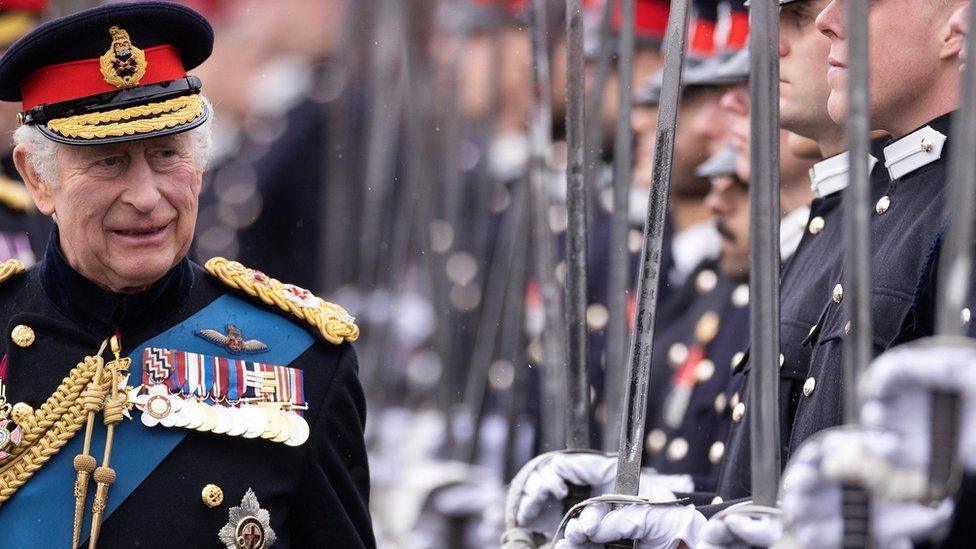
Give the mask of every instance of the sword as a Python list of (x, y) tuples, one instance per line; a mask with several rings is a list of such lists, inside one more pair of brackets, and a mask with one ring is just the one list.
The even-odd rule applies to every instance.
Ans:
[(750, 381), (753, 419), (750, 423), (752, 499), (756, 504), (775, 507), (780, 471), (780, 435), (778, 423), (779, 339), (779, 282), (780, 264), (779, 241), (779, 127), (778, 4), (777, 0), (754, 0), (750, 7), (750, 104), (752, 180), (750, 186), (750, 345), (754, 366)]
[(550, 451), (562, 446), (565, 438), (565, 416), (558, 412), (566, 409), (562, 402), (565, 395), (563, 373), (565, 364), (566, 334), (559, 291), (554, 275), (552, 235), (547, 222), (549, 207), (547, 160), (551, 145), (552, 120), (551, 105), (551, 85), (549, 64), (547, 0), (533, 0), (531, 29), (533, 61), (532, 116), (530, 123), (530, 173), (531, 227), (535, 261), (533, 269), (541, 294), (545, 319), (542, 336), (543, 352), (542, 389), (543, 401), (553, 406), (541, 406), (542, 424), (542, 450)]
[(681, 80), (681, 72), (684, 56), (689, 0), (672, 0), (666, 34), (662, 87), (653, 166), (637, 289), (637, 308), (625, 380), (626, 384), (624, 396), (626, 414), (622, 417), (617, 471), (614, 490), (618, 494), (635, 497), (638, 493), (644, 434), (646, 405), (656, 312), (658, 283), (660, 275), (664, 225), (669, 191)]
[(608, 303), (609, 317), (606, 336), (606, 352), (604, 393), (605, 415), (603, 448), (610, 451), (619, 446), (620, 430), (612, 427), (619, 424), (623, 411), (623, 381), (627, 344), (627, 325), (626, 321), (627, 293), (629, 278), (629, 253), (627, 241), (629, 226), (629, 192), (631, 184), (632, 154), (631, 109), (635, 31), (634, 26), (635, 0), (621, 0), (621, 25), (619, 47), (619, 112), (615, 131), (613, 199), (614, 206), (611, 221)]
[[(586, 324), (587, 292), (587, 237), (586, 194), (584, 172), (584, 115), (584, 73), (582, 0), (567, 0), (566, 22), (567, 58), (567, 105), (566, 118), (567, 140), (567, 162), (566, 171), (568, 226), (566, 240), (566, 294), (569, 334), (567, 378), (567, 421), (566, 446), (568, 450), (589, 449), (589, 386), (587, 372), (587, 328)], [(565, 510), (588, 498), (591, 488), (570, 484), (568, 496), (564, 500)]]
[[(843, 340), (844, 360), (843, 376), (844, 385), (843, 406), (845, 423), (852, 425), (858, 423), (857, 382), (872, 358), (872, 324), (870, 302), (871, 267), (870, 262), (870, 219), (869, 136), (870, 129), (868, 31), (868, 0), (852, 0), (848, 2), (847, 14), (849, 71), (847, 97), (846, 137), (849, 148), (850, 183), (844, 193), (844, 239), (845, 259), (844, 280), (845, 292), (844, 311), (853, 328), (850, 336)], [(842, 483), (843, 546), (849, 548), (869, 546), (871, 538), (870, 517), (870, 497), (863, 484), (848, 481)]]

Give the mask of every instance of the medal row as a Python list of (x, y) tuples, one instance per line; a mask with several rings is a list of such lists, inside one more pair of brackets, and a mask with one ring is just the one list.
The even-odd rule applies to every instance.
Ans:
[(288, 403), (261, 401), (257, 402), (245, 402), (234, 405), (213, 404), (195, 398), (171, 393), (165, 384), (151, 385), (144, 393), (142, 386), (129, 390), (128, 400), (142, 413), (141, 422), (148, 427), (158, 426), (183, 428), (247, 438), (261, 438), (292, 446), (300, 446), (306, 442), (309, 436), (309, 426), (303, 417), (291, 409), (294, 405)]

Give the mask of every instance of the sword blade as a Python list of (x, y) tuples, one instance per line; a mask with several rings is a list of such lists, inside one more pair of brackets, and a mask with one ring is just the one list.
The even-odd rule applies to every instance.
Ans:
[(780, 469), (780, 435), (778, 423), (779, 351), (779, 276), (780, 264), (779, 241), (780, 210), (779, 195), (779, 121), (778, 0), (753, 0), (750, 7), (750, 114), (751, 118), (750, 245), (750, 352), (754, 366), (750, 378), (751, 404), (751, 464), (752, 498), (757, 505), (775, 506)]
[(617, 473), (614, 492), (623, 495), (637, 495), (643, 446), (647, 394), (660, 273), (663, 234), (672, 166), (677, 113), (681, 84), (681, 72), (684, 56), (689, 0), (672, 0), (666, 35), (662, 87), (651, 183), (637, 290), (637, 308), (625, 381), (625, 415), (622, 419)]

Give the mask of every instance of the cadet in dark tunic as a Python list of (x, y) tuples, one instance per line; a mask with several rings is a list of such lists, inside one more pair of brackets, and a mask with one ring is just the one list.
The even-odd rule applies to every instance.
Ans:
[[(155, 2), (104, 6), (46, 23), (9, 49), (0, 62), (0, 99), (24, 103), (23, 125), (15, 134), (14, 159), (40, 212), (58, 217), (43, 261), (28, 270), (17, 260), (0, 264), (0, 321), (6, 334), (0, 346), (0, 525), (4, 547), (38, 547), (76, 545), (179, 547), (375, 547), (368, 508), (369, 474), (364, 440), (365, 404), (351, 342), (359, 336), (353, 320), (342, 308), (238, 263), (215, 257), (202, 268), (185, 258), (192, 236), (208, 142), (210, 106), (200, 94), (200, 80), (186, 74), (210, 55), (213, 31), (200, 14), (182, 6)], [(57, 166), (49, 170), (39, 159), (57, 153)]]

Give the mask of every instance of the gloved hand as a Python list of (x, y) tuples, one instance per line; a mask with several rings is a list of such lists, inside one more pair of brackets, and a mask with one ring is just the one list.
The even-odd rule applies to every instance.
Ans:
[(491, 476), (474, 474), (463, 482), (446, 485), (435, 490), (429, 497), (417, 523), (417, 527), (410, 533), (408, 546), (418, 548), (434, 548), (447, 546), (454, 543), (463, 542), (466, 547), (486, 547), (496, 543), (501, 533), (501, 524), (497, 520), (493, 525), (485, 521), (491, 516), (486, 514), (486, 510), (502, 508), (504, 496), (503, 487)]
[(781, 537), (783, 532), (783, 524), (782, 513), (779, 509), (746, 503), (734, 506), (720, 512), (708, 520), (702, 531), (701, 542), (698, 547), (702, 549), (745, 549), (751, 547), (769, 547)]
[(706, 521), (705, 517), (691, 505), (669, 504), (633, 503), (611, 510), (611, 503), (597, 501), (587, 503), (578, 516), (567, 521), (562, 540), (557, 541), (554, 549), (582, 549), (618, 540), (636, 540), (640, 549), (673, 549), (683, 543), (690, 547), (695, 547), (699, 538), (699, 534)]
[[(940, 340), (933, 338), (897, 347), (879, 356), (864, 374), (861, 385), (864, 402), (859, 416), (863, 425), (896, 432), (903, 438), (898, 464), (917, 475), (916, 482), (924, 483), (930, 460), (931, 416), (930, 412), (931, 390), (956, 391), (961, 398), (959, 421), (959, 451), (965, 470), (976, 473), (976, 367), (976, 347), (971, 340)], [(888, 498), (910, 499), (921, 488), (906, 484), (897, 486), (903, 493), (886, 493)]]
[[(891, 477), (891, 465), (904, 450), (903, 440), (895, 433), (869, 429), (835, 428), (825, 430), (807, 439), (797, 451), (785, 470), (781, 490), (781, 505), (790, 539), (805, 547), (839, 547), (842, 541), (844, 524), (841, 483), (845, 481), (859, 481), (874, 495), (878, 488), (899, 479)], [(914, 502), (900, 502), (873, 497), (871, 501), (871, 533), (879, 547), (912, 547), (912, 540), (924, 540), (940, 537), (952, 513), (952, 500), (945, 500), (934, 508)]]
[[(527, 464), (512, 483), (508, 498), (518, 498), (514, 503), (514, 524), (506, 525), (544, 533), (551, 538), (563, 515), (563, 501), (569, 492), (569, 483), (592, 487), (591, 497), (612, 491), (618, 459), (615, 455), (591, 453), (572, 453), (554, 452), (539, 457)], [(693, 483), (688, 475), (659, 475), (650, 470), (642, 471), (640, 495), (653, 501), (667, 501), (675, 498), (669, 486), (682, 491), (693, 491)]]

